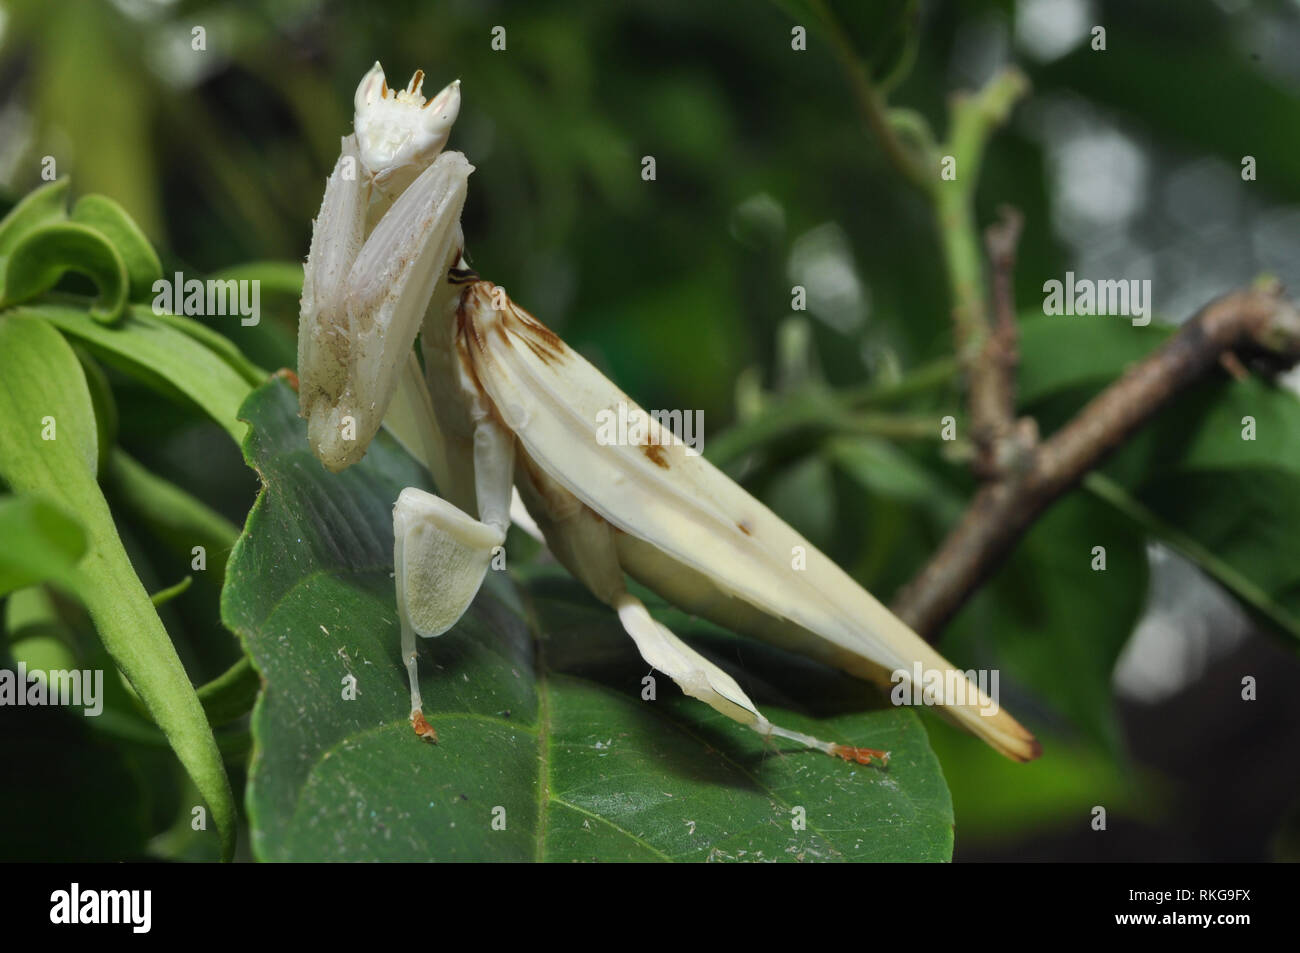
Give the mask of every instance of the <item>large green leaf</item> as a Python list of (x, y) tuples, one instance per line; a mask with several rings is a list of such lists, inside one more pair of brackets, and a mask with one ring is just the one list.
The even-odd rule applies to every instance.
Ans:
[(80, 592), (105, 648), (136, 690), (207, 801), (221, 836), (224, 856), (233, 854), (235, 815), (234, 800), (213, 735), (196, 694), (145, 589), (133, 569), (95, 476), (98, 456), (95, 417), (84, 374), (72, 348), (52, 326), (41, 319), (10, 313), (0, 317), (0, 476), (18, 493), (44, 495), (81, 521), (87, 536), (87, 553), (79, 564)]
[[(1300, 537), (1293, 531), (1300, 492), (1300, 401), (1293, 392), (1254, 376), (1240, 381), (1214, 369), (1150, 421), (1085, 487), (1144, 533), (1173, 547), (1253, 610), (1292, 635), (1300, 636)], [(1038, 318), (1024, 321), (1021, 348), (1024, 363), (1021, 394), (1027, 409), (1056, 424), (1167, 338), (1168, 329), (1138, 328), (1115, 318)]]
[(1117, 378), (1130, 365), (1147, 356), (1169, 337), (1170, 328), (1159, 325), (1135, 326), (1126, 318), (1106, 316), (1067, 317), (1022, 314), (1019, 322), (1021, 364), (1016, 381), (1017, 395), (1023, 405), (1032, 405), (1052, 395), (1071, 388), (1088, 387), (1099, 389)]
[[(943, 860), (951, 856), (953, 819), (948, 791), (915, 713), (883, 706), (861, 684), (797, 658), (738, 638), (658, 607), (663, 620), (735, 673), (774, 720), (827, 737), (892, 750), (889, 769), (855, 767), (809, 751), (764, 747), (760, 738), (683, 695), (660, 675), (656, 701), (642, 701), (642, 681), (649, 672), (609, 611), (552, 568), (490, 574), (482, 594), (450, 634), (421, 644), (421, 686), (440, 744), (424, 745), (411, 732), (391, 573), (391, 507), (402, 486), (426, 484), (423, 471), (382, 432), (362, 462), (333, 476), (311, 456), (293, 392), (276, 380), (252, 394), (243, 412), (252, 425), (245, 453), (266, 484), (229, 564), (222, 618), (240, 635), (267, 684), (252, 719), (255, 745), (248, 798), (254, 851), (262, 859)], [(817, 716), (790, 711), (796, 699), (817, 706)], [(795, 807), (806, 809), (807, 830), (792, 828)], [(356, 699), (343, 698), (348, 674), (357, 679)], [(505, 830), (491, 826), (497, 807), (505, 809)]]
[(236, 442), (241, 442), (245, 428), (238, 420), (238, 408), (251, 389), (246, 370), (231, 365), (229, 357), (215, 351), (191, 334), (177, 329), (170, 318), (164, 321), (144, 307), (131, 307), (118, 325), (110, 327), (88, 320), (84, 309), (65, 302), (50, 301), (16, 309), (14, 313), (49, 321), (66, 334), (79, 340), (107, 362), (136, 377), (167, 395), (191, 402), (224, 428)]
[(1195, 470), (1147, 482), (1139, 497), (1129, 493), (1118, 483), (1100, 474), (1091, 474), (1085, 484), (1088, 490), (1205, 571), (1247, 607), (1293, 637), (1300, 638), (1300, 550), (1295, 541), (1295, 527), (1300, 524), (1300, 492), (1295, 475), (1274, 467), (1245, 466), (1218, 470)]

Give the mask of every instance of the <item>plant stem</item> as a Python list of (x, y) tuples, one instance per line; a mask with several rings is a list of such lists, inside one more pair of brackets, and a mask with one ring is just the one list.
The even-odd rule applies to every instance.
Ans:
[(857, 56), (844, 30), (824, 0), (811, 0), (811, 6), (824, 22), (835, 56), (848, 77), (851, 90), (863, 119), (881, 146), (887, 159), (905, 179), (923, 193), (930, 193), (934, 186), (934, 179), (897, 135), (890, 119), (884, 97), (872, 82), (866, 67)]
[(974, 213), (974, 199), (985, 148), (994, 128), (1006, 120), (1015, 102), (1029, 90), (1028, 80), (1018, 69), (1008, 68), (996, 74), (977, 94), (956, 94), (951, 101), (949, 139), (939, 147), (944, 157), (952, 159), (954, 178), (942, 180), (933, 193), (941, 246), (953, 302), (953, 316), (957, 354), (969, 371), (974, 369), (989, 329), (987, 314), (984, 257)]
[(944, 387), (956, 378), (961, 368), (953, 357), (943, 357), (918, 367), (889, 384), (875, 384), (843, 390), (839, 396), (850, 406), (868, 408), (886, 406), (926, 392)]

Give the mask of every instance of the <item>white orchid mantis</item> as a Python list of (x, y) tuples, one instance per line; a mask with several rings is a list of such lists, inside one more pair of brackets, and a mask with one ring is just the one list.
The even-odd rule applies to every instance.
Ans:
[[(534, 522), (554, 556), (616, 614), (647, 663), (671, 677), (686, 693), (759, 732), (865, 764), (887, 761), (887, 752), (827, 742), (771, 724), (731, 677), (657, 622), (625, 585), (628, 575), (688, 612), (816, 658), (883, 686), (912, 679), (918, 666), (962, 685), (962, 699), (937, 698), (950, 717), (1011, 758), (1029, 761), (1040, 752), (1034, 737), (816, 548), (706, 460), (692, 453), (547, 328), (466, 266), (459, 220), (472, 167), (459, 152), (441, 152), (460, 106), (458, 81), (425, 102), (418, 71), (405, 91), (389, 90), (378, 62), (357, 89), (355, 127), (327, 184), (306, 264), (299, 336), (300, 403), (314, 453), (335, 472), (359, 460), (382, 422), (428, 466), (442, 497), (407, 487), (394, 505), (395, 577), (413, 725), (422, 737), (437, 739), (421, 712), (415, 636), (438, 636), (453, 626), (474, 598), (512, 520)], [(647, 420), (646, 441), (621, 447), (597, 441), (598, 420), (622, 403)], [(418, 334), (424, 360), (423, 372), (413, 350)]]

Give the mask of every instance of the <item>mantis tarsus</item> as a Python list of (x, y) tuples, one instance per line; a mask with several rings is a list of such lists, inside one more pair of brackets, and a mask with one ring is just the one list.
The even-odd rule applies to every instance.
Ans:
[[(626, 446), (601, 444), (595, 437), (599, 416), (622, 404), (643, 411), (562, 340), (467, 265), (459, 221), (472, 167), (460, 153), (442, 151), (459, 109), (459, 81), (426, 102), (419, 71), (405, 90), (390, 90), (377, 62), (357, 87), (354, 134), (343, 139), (340, 159), (330, 176), (306, 263), (299, 336), (300, 401), (314, 453), (335, 472), (359, 460), (383, 422), (426, 463), (442, 496), (407, 487), (394, 505), (396, 588), (415, 730), (425, 738), (437, 738), (421, 712), (415, 636), (436, 637), (452, 627), (473, 600), (512, 520), (533, 520), (557, 560), (613, 610), (645, 659), (691, 695), (767, 737), (781, 737), (858, 763), (887, 763), (888, 752), (827, 742), (771, 724), (730, 676), (657, 622), (625, 585), (629, 575), (687, 612), (808, 655), (881, 685), (912, 676), (915, 665), (952, 676), (954, 668), (821, 552), (740, 487), (648, 416), (646, 439)], [(956, 675), (966, 690), (962, 700), (940, 699), (950, 717), (1011, 758), (1028, 761), (1040, 753), (1036, 739), (963, 675)], [(413, 352), (418, 334), (424, 369)]]

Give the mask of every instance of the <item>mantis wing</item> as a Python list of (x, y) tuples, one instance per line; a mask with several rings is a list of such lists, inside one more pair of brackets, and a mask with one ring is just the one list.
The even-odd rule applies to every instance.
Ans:
[[(825, 643), (866, 664), (865, 669), (892, 673), (905, 684), (911, 682), (917, 662), (925, 672), (940, 672), (949, 685), (958, 671), (826, 556), (731, 479), (650, 419), (640, 442), (610, 442), (609, 421), (645, 412), (541, 323), (506, 299), (503, 290), (484, 281), (466, 286), (458, 316), (461, 336), (475, 375), (508, 428), (514, 432), (526, 454), (552, 478), (616, 528), (648, 544), (676, 564), (705, 577), (718, 592), (792, 624), (784, 634), (786, 643), (802, 641), (820, 657), (828, 657)], [(1012, 759), (1032, 760), (1041, 750), (1033, 736), (962, 675), (962, 696), (939, 699), (957, 721)], [(841, 665), (860, 676), (863, 666)]]

